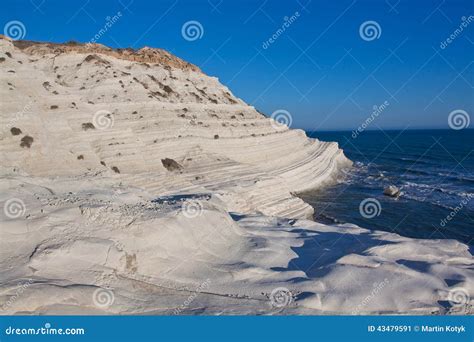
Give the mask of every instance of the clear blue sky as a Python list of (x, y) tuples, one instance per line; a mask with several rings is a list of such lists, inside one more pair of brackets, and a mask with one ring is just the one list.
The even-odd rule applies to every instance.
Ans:
[[(442, 50), (439, 45), (460, 27), (463, 18), (474, 15), (474, 1), (470, 0), (386, 0), (291, 1), (169, 0), (159, 1), (131, 0), (96, 1), (92, 0), (3, 0), (0, 21), (2, 27), (12, 20), (22, 21), (26, 29), (25, 39), (60, 42), (71, 40), (87, 42), (106, 24), (106, 17), (115, 15), (120, 11), (122, 15), (97, 42), (114, 47), (135, 47), (149, 46), (163, 48), (201, 67), (206, 73), (217, 77), (237, 95), (267, 114), (279, 109), (290, 111), (293, 118), (293, 126), (310, 130), (355, 129), (371, 114), (373, 106), (388, 101), (390, 105), (371, 123), (371, 128), (448, 128), (448, 113), (456, 109), (462, 109), (468, 112), (474, 122), (474, 19)], [(202, 26), (202, 38), (192, 41), (183, 39), (182, 25), (191, 20), (198, 21)], [(379, 38), (369, 41), (361, 38), (359, 27), (366, 21), (376, 21), (380, 28)], [(285, 18), (294, 18), (282, 34), (276, 33), (283, 25)], [(275, 34), (277, 39), (264, 50), (263, 44)]]

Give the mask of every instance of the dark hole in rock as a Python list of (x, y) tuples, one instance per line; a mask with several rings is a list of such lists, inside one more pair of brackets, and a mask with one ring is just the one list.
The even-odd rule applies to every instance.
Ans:
[(173, 171), (182, 169), (182, 166), (174, 160), (169, 158), (166, 158), (161, 160), (164, 167), (169, 171)]

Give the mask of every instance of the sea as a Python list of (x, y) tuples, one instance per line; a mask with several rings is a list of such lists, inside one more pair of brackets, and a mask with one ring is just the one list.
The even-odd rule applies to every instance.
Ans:
[[(307, 132), (308, 136), (324, 141), (336, 141), (349, 159), (353, 161), (353, 167), (343, 171), (335, 182), (317, 190), (301, 194), (299, 196), (315, 208), (314, 220), (329, 223), (353, 223), (366, 228), (387, 231), (414, 238), (441, 239), (455, 239), (465, 243), (472, 247), (474, 243), (474, 129), (464, 129), (462, 130), (417, 130), (345, 132)], [(394, 185), (402, 191), (398, 198), (389, 197), (383, 194), (384, 188)]]

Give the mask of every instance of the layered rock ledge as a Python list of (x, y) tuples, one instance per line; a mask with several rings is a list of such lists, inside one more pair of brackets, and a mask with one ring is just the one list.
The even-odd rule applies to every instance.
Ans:
[(100, 45), (58, 44), (15, 41), (0, 37), (0, 159), (1, 216), (0, 235), (0, 314), (247, 314), (472, 313), (473, 260), (468, 246), (453, 240), (415, 240), (384, 232), (371, 231), (348, 224), (330, 226), (308, 221), (314, 210), (294, 194), (329, 183), (340, 169), (351, 164), (336, 144), (307, 138), (303, 131), (289, 129), (264, 116), (238, 98), (215, 78), (205, 75), (196, 67), (160, 49), (114, 50)]

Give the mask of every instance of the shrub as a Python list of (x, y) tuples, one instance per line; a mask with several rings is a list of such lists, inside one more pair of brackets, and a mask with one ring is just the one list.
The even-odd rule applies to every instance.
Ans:
[(80, 155), (76, 157), (78, 158), (76, 159), (80, 160), (84, 160), (84, 156), (82, 155)]
[(98, 56), (94, 55), (89, 55), (83, 60), (86, 62), (90, 62), (98, 59)]
[(119, 167), (113, 166), (110, 168), (116, 173), (120, 173), (119, 169), (117, 168)]
[(82, 128), (85, 132), (86, 131), (89, 129), (95, 129), (95, 125), (94, 127), (93, 123), (89, 122), (85, 123), (82, 123)]
[(214, 139), (219, 139), (219, 135), (215, 134), (217, 135), (214, 135)]
[(15, 136), (20, 134), (22, 133), (21, 129), (14, 127), (13, 126), (10, 130), (11, 134)]
[(20, 146), (24, 148), (25, 147), (30, 148), (34, 140), (31, 136), (25, 135), (21, 140)]

